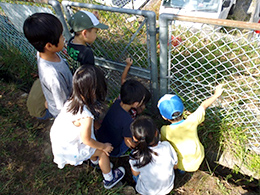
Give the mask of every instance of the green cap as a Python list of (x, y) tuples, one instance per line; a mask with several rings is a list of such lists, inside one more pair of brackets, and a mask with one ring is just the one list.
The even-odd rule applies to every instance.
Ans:
[(108, 26), (104, 24), (100, 23), (96, 16), (92, 13), (87, 11), (79, 11), (73, 15), (69, 20), (68, 22), (70, 26), (74, 32), (78, 32), (83, 30), (86, 29), (95, 28), (104, 29), (108, 29)]

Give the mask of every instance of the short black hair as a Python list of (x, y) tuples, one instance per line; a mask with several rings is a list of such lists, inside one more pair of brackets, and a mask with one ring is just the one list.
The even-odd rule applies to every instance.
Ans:
[(132, 104), (135, 102), (139, 102), (140, 103), (144, 98), (146, 94), (145, 86), (141, 83), (139, 81), (132, 79), (128, 79), (130, 80), (125, 81), (123, 85), (121, 86), (120, 95), (121, 101), (125, 104), (131, 105)]
[(63, 27), (60, 21), (57, 17), (52, 14), (48, 13), (34, 13), (34, 14), (28, 17), (25, 21), (23, 25), (23, 31), (25, 36), (29, 42), (33, 45), (36, 50), (40, 52), (44, 52), (44, 48), (47, 43), (50, 43), (56, 46), (58, 46), (60, 36), (61, 36), (63, 31)]

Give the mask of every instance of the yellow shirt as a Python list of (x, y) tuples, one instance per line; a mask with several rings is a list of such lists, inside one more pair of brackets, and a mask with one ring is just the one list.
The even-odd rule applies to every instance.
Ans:
[(204, 121), (205, 117), (205, 112), (204, 108), (200, 106), (195, 112), (188, 116), (186, 120), (168, 125), (162, 126), (161, 131), (161, 137), (162, 141), (166, 140), (169, 141), (176, 151), (178, 155), (178, 169), (183, 170), (189, 172), (197, 171), (204, 158), (204, 148), (199, 139), (197, 133), (197, 127), (200, 123)]

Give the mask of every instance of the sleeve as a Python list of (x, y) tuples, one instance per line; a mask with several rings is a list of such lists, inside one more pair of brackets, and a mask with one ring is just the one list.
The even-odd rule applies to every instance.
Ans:
[(134, 165), (136, 164), (136, 160), (134, 160), (130, 159), (129, 162), (131, 169), (132, 169), (136, 172), (139, 172), (139, 169), (135, 166)]
[(161, 129), (161, 141), (166, 141), (167, 140), (166, 137), (166, 127), (168, 126), (162, 126)]
[(205, 109), (201, 106), (199, 106), (195, 112), (194, 112), (189, 116), (188, 116), (187, 120), (196, 121), (197, 121), (198, 124), (202, 123), (205, 119)]
[(178, 164), (178, 159), (176, 151), (174, 149), (171, 144), (167, 141), (165, 141), (167, 144), (170, 150), (170, 154), (173, 160), (173, 164), (176, 165)]

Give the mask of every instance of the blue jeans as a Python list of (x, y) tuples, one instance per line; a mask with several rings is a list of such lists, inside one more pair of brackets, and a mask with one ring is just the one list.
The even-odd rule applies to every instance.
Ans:
[(140, 175), (134, 176), (135, 175), (132, 176), (134, 181), (137, 183), (139, 176)]
[(125, 141), (124, 143), (124, 139), (120, 146), (119, 153), (116, 155), (109, 155), (112, 157), (120, 157), (122, 155), (129, 149), (127, 145), (126, 147)]
[(46, 112), (44, 116), (42, 117), (36, 117), (41, 120), (45, 120), (53, 117), (51, 113), (50, 113), (48, 109), (46, 109)]

